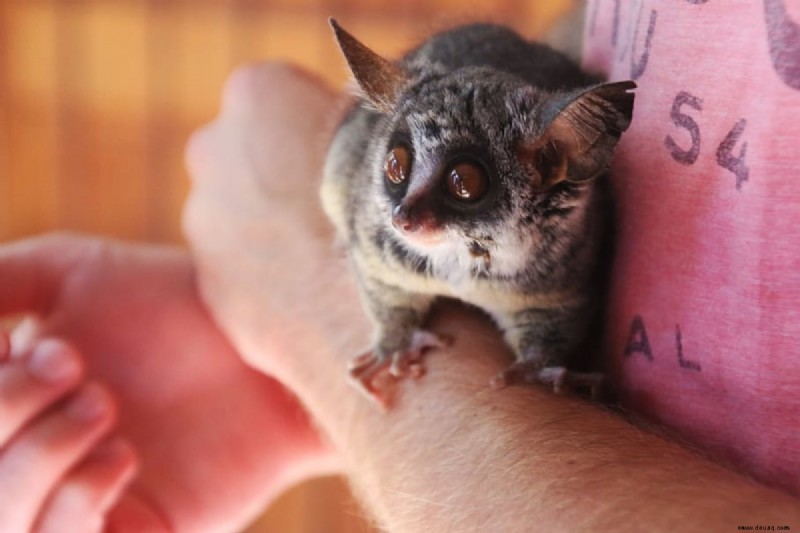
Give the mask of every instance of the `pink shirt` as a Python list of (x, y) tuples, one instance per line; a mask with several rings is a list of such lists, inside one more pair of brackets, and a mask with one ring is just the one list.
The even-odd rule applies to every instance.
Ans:
[(618, 207), (618, 234), (607, 342), (612, 369), (626, 406), (667, 426), (757, 478), (800, 496), (800, 0), (726, 1), (704, 0), (590, 0), (587, 12), (585, 66), (614, 80), (633, 79), (638, 84), (633, 123), (618, 149), (613, 178)]

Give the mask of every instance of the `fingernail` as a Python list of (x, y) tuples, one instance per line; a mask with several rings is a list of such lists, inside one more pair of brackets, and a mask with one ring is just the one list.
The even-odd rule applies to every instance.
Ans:
[(84, 388), (69, 404), (66, 408), (67, 414), (74, 419), (81, 422), (92, 422), (101, 418), (107, 414), (109, 410), (109, 405), (107, 396), (105, 392), (95, 385), (89, 385)]
[(27, 364), (28, 371), (36, 378), (46, 383), (55, 383), (62, 382), (77, 376), (80, 370), (80, 364), (74, 355), (69, 350), (63, 342), (54, 340), (43, 340), (35, 346)]

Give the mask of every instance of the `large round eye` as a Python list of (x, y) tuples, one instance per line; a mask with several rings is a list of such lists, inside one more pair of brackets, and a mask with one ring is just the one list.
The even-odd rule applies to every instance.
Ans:
[(391, 150), (387, 156), (385, 163), (385, 172), (388, 180), (395, 185), (399, 185), (405, 182), (410, 174), (411, 156), (408, 149), (401, 145), (398, 145)]
[(452, 167), (447, 176), (447, 184), (448, 190), (455, 198), (463, 201), (472, 202), (479, 200), (486, 192), (488, 188), (488, 177), (483, 167), (474, 163), (466, 162), (461, 162)]

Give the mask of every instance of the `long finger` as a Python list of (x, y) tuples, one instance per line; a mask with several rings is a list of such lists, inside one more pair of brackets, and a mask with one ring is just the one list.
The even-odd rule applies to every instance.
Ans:
[(54, 300), (62, 281), (70, 266), (78, 256), (82, 240), (76, 237), (63, 234), (55, 234), (46, 236), (32, 238), (0, 246), (0, 316), (26, 312), (43, 313)]
[(82, 373), (82, 361), (73, 348), (62, 341), (47, 339), (38, 343), (30, 354), (21, 359), (0, 364), (0, 451), (4, 448), (9, 440), (26, 424), (53, 403), (77, 386)]
[(136, 469), (136, 456), (130, 444), (117, 436), (100, 444), (77, 466), (64, 478), (50, 497), (44, 512), (40, 515), (36, 529), (37, 533), (59, 533), (64, 531), (64, 525), (69, 523), (71, 530), (90, 533), (102, 531), (104, 515), (117, 500), (124, 489), (134, 476)]
[(48, 494), (67, 471), (83, 458), (111, 427), (114, 417), (114, 408), (109, 394), (96, 383), (83, 386), (64, 404), (36, 421), (16, 436), (0, 454), (0, 490), (4, 493), (12, 492), (16, 496), (12, 504), (0, 506), (0, 531), (29, 531)]

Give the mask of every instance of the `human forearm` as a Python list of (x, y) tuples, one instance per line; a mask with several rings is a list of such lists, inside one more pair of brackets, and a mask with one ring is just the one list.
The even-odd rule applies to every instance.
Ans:
[(741, 524), (799, 524), (798, 502), (782, 493), (764, 487), (712, 463), (679, 446), (629, 424), (619, 416), (579, 400), (555, 395), (541, 388), (513, 387), (498, 391), (489, 389), (486, 382), (507, 363), (505, 349), (487, 322), (462, 309), (449, 308), (434, 319), (433, 329), (453, 336), (457, 340), (449, 351), (432, 353), (426, 360), (428, 374), (419, 382), (402, 382), (394, 409), (383, 415), (345, 383), (343, 358), (329, 354), (297, 369), (297, 391), (344, 457), (358, 493), (389, 531), (531, 531), (531, 527), (564, 531), (612, 529), (616, 531), (666, 530), (674, 527), (702, 531), (732, 529)]
[(433, 352), (426, 360), (428, 374), (418, 382), (402, 382), (394, 409), (384, 415), (345, 382), (345, 361), (369, 345), (369, 329), (343, 259), (332, 247), (331, 229), (315, 202), (324, 144), (308, 144), (330, 126), (337, 104), (336, 95), (292, 67), (273, 65), (241, 70), (229, 81), (220, 118), (192, 138), (188, 158), (194, 182), (184, 221), (195, 254), (201, 288), (217, 320), (251, 365), (285, 382), (299, 396), (341, 453), (354, 484), (367, 504), (389, 531), (540, 531), (665, 530), (674, 524), (703, 531), (735, 528), (740, 523), (798, 523), (794, 500), (745, 480), (594, 406), (527, 386), (490, 391), (487, 381), (509, 362), (498, 334), (487, 321), (453, 308), (434, 317), (432, 328), (453, 335), (456, 344), (446, 352)]

